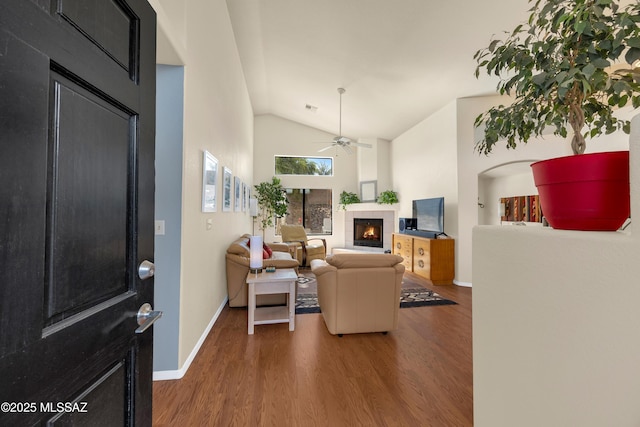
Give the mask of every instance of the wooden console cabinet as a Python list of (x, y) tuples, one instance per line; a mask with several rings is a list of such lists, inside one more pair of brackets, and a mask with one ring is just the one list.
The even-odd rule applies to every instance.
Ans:
[(455, 239), (432, 239), (403, 234), (393, 233), (393, 253), (402, 256), (404, 260), (403, 264), (406, 270), (410, 271), (429, 280), (435, 285), (451, 285), (455, 276)]

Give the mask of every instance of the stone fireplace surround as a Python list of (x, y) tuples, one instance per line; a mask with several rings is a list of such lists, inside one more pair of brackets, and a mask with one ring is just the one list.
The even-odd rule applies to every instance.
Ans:
[[(345, 224), (344, 228), (345, 232), (345, 248), (364, 251), (377, 252), (382, 252), (392, 249), (392, 234), (394, 233), (396, 220), (396, 211), (392, 210), (350, 210), (345, 213)], [(353, 218), (378, 219), (383, 219), (383, 248), (375, 248), (359, 246), (354, 246), (354, 241), (353, 237), (354, 229)]]

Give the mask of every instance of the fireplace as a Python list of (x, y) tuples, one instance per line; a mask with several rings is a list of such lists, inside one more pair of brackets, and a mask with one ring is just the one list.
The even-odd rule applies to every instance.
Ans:
[(365, 218), (353, 218), (353, 231), (354, 229), (353, 242), (353, 246), (361, 246), (377, 248), (383, 248), (383, 219)]

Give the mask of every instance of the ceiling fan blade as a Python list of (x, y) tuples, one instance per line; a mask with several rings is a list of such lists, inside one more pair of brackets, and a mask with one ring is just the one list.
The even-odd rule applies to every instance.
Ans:
[(341, 145), (341, 146), (348, 154), (352, 154), (352, 151), (349, 145)]
[(367, 148), (372, 148), (372, 145), (367, 143), (354, 142), (350, 142), (350, 145)]
[(317, 151), (319, 152), (323, 152), (330, 149), (334, 147), (334, 145), (330, 145), (328, 146), (323, 148)]

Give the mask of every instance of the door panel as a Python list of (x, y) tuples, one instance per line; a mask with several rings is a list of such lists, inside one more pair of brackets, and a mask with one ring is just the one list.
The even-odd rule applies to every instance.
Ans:
[(129, 63), (138, 57), (132, 54), (136, 49), (136, 19), (127, 5), (118, 1), (92, 0), (57, 0), (58, 13), (126, 70), (135, 69), (134, 64)]
[[(105, 425), (105, 420), (113, 420), (113, 425), (118, 425), (117, 420), (122, 420), (122, 426), (133, 420), (127, 420), (128, 415), (125, 409), (123, 398), (128, 390), (127, 384), (130, 378), (130, 371), (126, 365), (127, 359), (117, 363), (106, 372), (99, 376), (96, 380), (89, 383), (87, 387), (72, 399), (68, 399), (64, 404), (70, 411), (56, 413), (47, 421), (47, 425), (56, 426), (76, 426), (80, 425), (95, 426)], [(46, 408), (57, 409), (60, 404), (49, 403)]]
[(47, 265), (47, 295), (46, 302), (48, 323), (75, 313), (115, 295), (128, 291), (130, 287), (127, 276), (127, 225), (132, 216), (129, 209), (130, 191), (128, 183), (129, 159), (134, 158), (135, 136), (130, 134), (136, 121), (128, 113), (54, 73), (52, 84), (51, 109), (53, 120), (49, 160), (49, 219)]
[(0, 425), (151, 425), (152, 328), (142, 334), (135, 334), (137, 310), (146, 302), (153, 303), (153, 278), (141, 282), (137, 275), (137, 267), (144, 259), (153, 260), (154, 131), (155, 127), (155, 14), (145, 0), (101, 0), (83, 1), (1, 0), (0, 11), (0, 180), (0, 313), (0, 402), (14, 402), (0, 412)]

